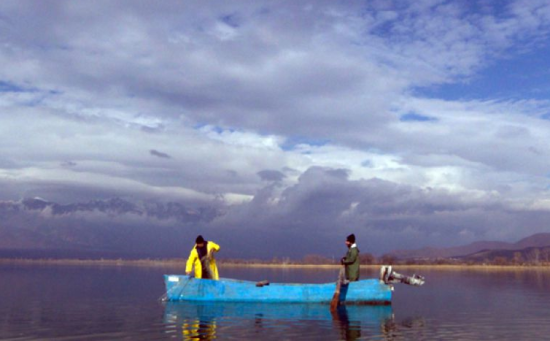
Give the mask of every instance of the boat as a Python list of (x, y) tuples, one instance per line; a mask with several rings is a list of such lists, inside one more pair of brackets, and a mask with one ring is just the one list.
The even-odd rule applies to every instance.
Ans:
[[(335, 292), (336, 283), (314, 284), (299, 284), (256, 282), (223, 278), (217, 280), (196, 278), (182, 275), (164, 275), (166, 290), (165, 299), (169, 301), (221, 302), (248, 302), (271, 303), (330, 303)], [(340, 291), (340, 304), (346, 304), (391, 305), (392, 290), (391, 286), (378, 279), (366, 279), (342, 285)]]

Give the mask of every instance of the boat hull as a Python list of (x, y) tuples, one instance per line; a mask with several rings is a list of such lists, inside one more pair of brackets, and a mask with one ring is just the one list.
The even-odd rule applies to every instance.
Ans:
[(203, 321), (239, 318), (245, 320), (256, 321), (260, 318), (264, 320), (285, 320), (334, 321), (336, 317), (343, 321), (360, 321), (365, 324), (370, 323), (374, 325), (379, 325), (393, 318), (393, 313), (391, 305), (365, 306), (367, 305), (340, 306), (335, 313), (318, 304), (286, 304), (227, 302), (223, 303), (178, 301), (180, 302), (166, 302), (165, 307), (164, 321), (168, 324), (181, 325), (191, 320)]
[[(178, 275), (165, 275), (166, 297), (169, 301), (240, 302), (289, 303), (330, 303), (336, 288), (336, 283), (316, 284), (295, 284), (273, 283), (264, 286), (258, 287), (255, 282), (221, 278), (221, 280), (199, 279)], [(392, 291), (389, 286), (376, 279), (367, 279), (342, 285), (340, 292), (340, 303), (345, 304), (358, 304), (387, 305), (391, 304)]]

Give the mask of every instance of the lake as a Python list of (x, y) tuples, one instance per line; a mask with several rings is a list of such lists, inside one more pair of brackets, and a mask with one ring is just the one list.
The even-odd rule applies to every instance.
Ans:
[[(550, 339), (550, 271), (524, 270), (485, 271), (473, 270), (416, 270), (427, 279), (423, 287), (410, 287), (400, 284), (396, 285), (392, 306), (344, 306), (332, 315), (327, 305), (276, 304), (215, 304), (163, 303), (158, 300), (164, 292), (162, 275), (166, 273), (183, 273), (181, 268), (172, 269), (155, 267), (91, 267), (1, 264), (0, 269), (0, 340), (279, 340), (539, 340)], [(320, 283), (336, 281), (338, 269), (239, 268), (222, 266), (220, 270), (222, 276), (257, 281), (266, 279), (272, 282)], [(377, 277), (377, 270), (362, 269), (362, 278)], [(394, 269), (401, 273), (411, 275), (412, 270), (398, 266)]]

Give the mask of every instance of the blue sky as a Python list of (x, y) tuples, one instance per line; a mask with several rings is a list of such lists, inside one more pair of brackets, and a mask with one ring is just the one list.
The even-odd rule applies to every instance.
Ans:
[[(550, 232), (546, 223), (550, 209), (550, 122), (549, 63), (550, 5), (541, 0), (489, 1), (372, 1), (279, 1), (267, 4), (242, 1), (214, 5), (200, 1), (135, 1), (53, 2), (5, 1), (0, 3), (0, 201), (11, 204), (33, 196), (64, 205), (116, 198), (137, 202), (177, 203), (193, 209), (215, 208), (217, 217), (202, 223), (148, 219), (136, 215), (68, 214), (61, 217), (46, 211), (27, 212), (36, 218), (36, 229), (60, 219), (77, 219), (90, 234), (107, 233), (97, 227), (106, 221), (114, 227), (135, 220), (152, 236), (184, 230), (180, 247), (186, 248), (200, 232), (229, 246), (228, 255), (255, 256), (244, 247), (253, 240), (266, 245), (265, 257), (314, 253), (333, 255), (341, 251), (341, 239), (354, 231), (366, 249), (378, 255), (393, 249), (459, 245), (482, 239), (513, 241), (536, 232)], [(9, 228), (25, 229), (26, 216), (15, 217)], [(291, 242), (315, 236), (306, 246)]]
[(471, 77), (455, 83), (438, 85), (431, 87), (418, 89), (418, 95), (449, 100), (472, 100), (495, 99), (508, 99), (519, 100), (527, 98), (531, 99), (546, 100), (550, 97), (550, 89), (548, 82), (550, 63), (547, 57), (550, 53), (550, 48), (544, 45), (539, 48), (520, 54), (510, 50), (510, 56), (501, 57), (498, 62), (494, 62), (487, 67)]

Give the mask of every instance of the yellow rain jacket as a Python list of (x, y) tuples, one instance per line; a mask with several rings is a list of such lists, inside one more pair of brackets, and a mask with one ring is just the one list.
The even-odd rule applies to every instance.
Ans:
[[(196, 244), (192, 249), (189, 256), (186, 267), (186, 272), (190, 272), (194, 267), (195, 278), (202, 278), (202, 266), (196, 248)], [(218, 280), (219, 278), (218, 270), (216, 264), (213, 252), (210, 261), (210, 267), (212, 274), (214, 280)], [(220, 246), (208, 240), (207, 245), (207, 251), (209, 254), (212, 250), (216, 252), (220, 250)]]

